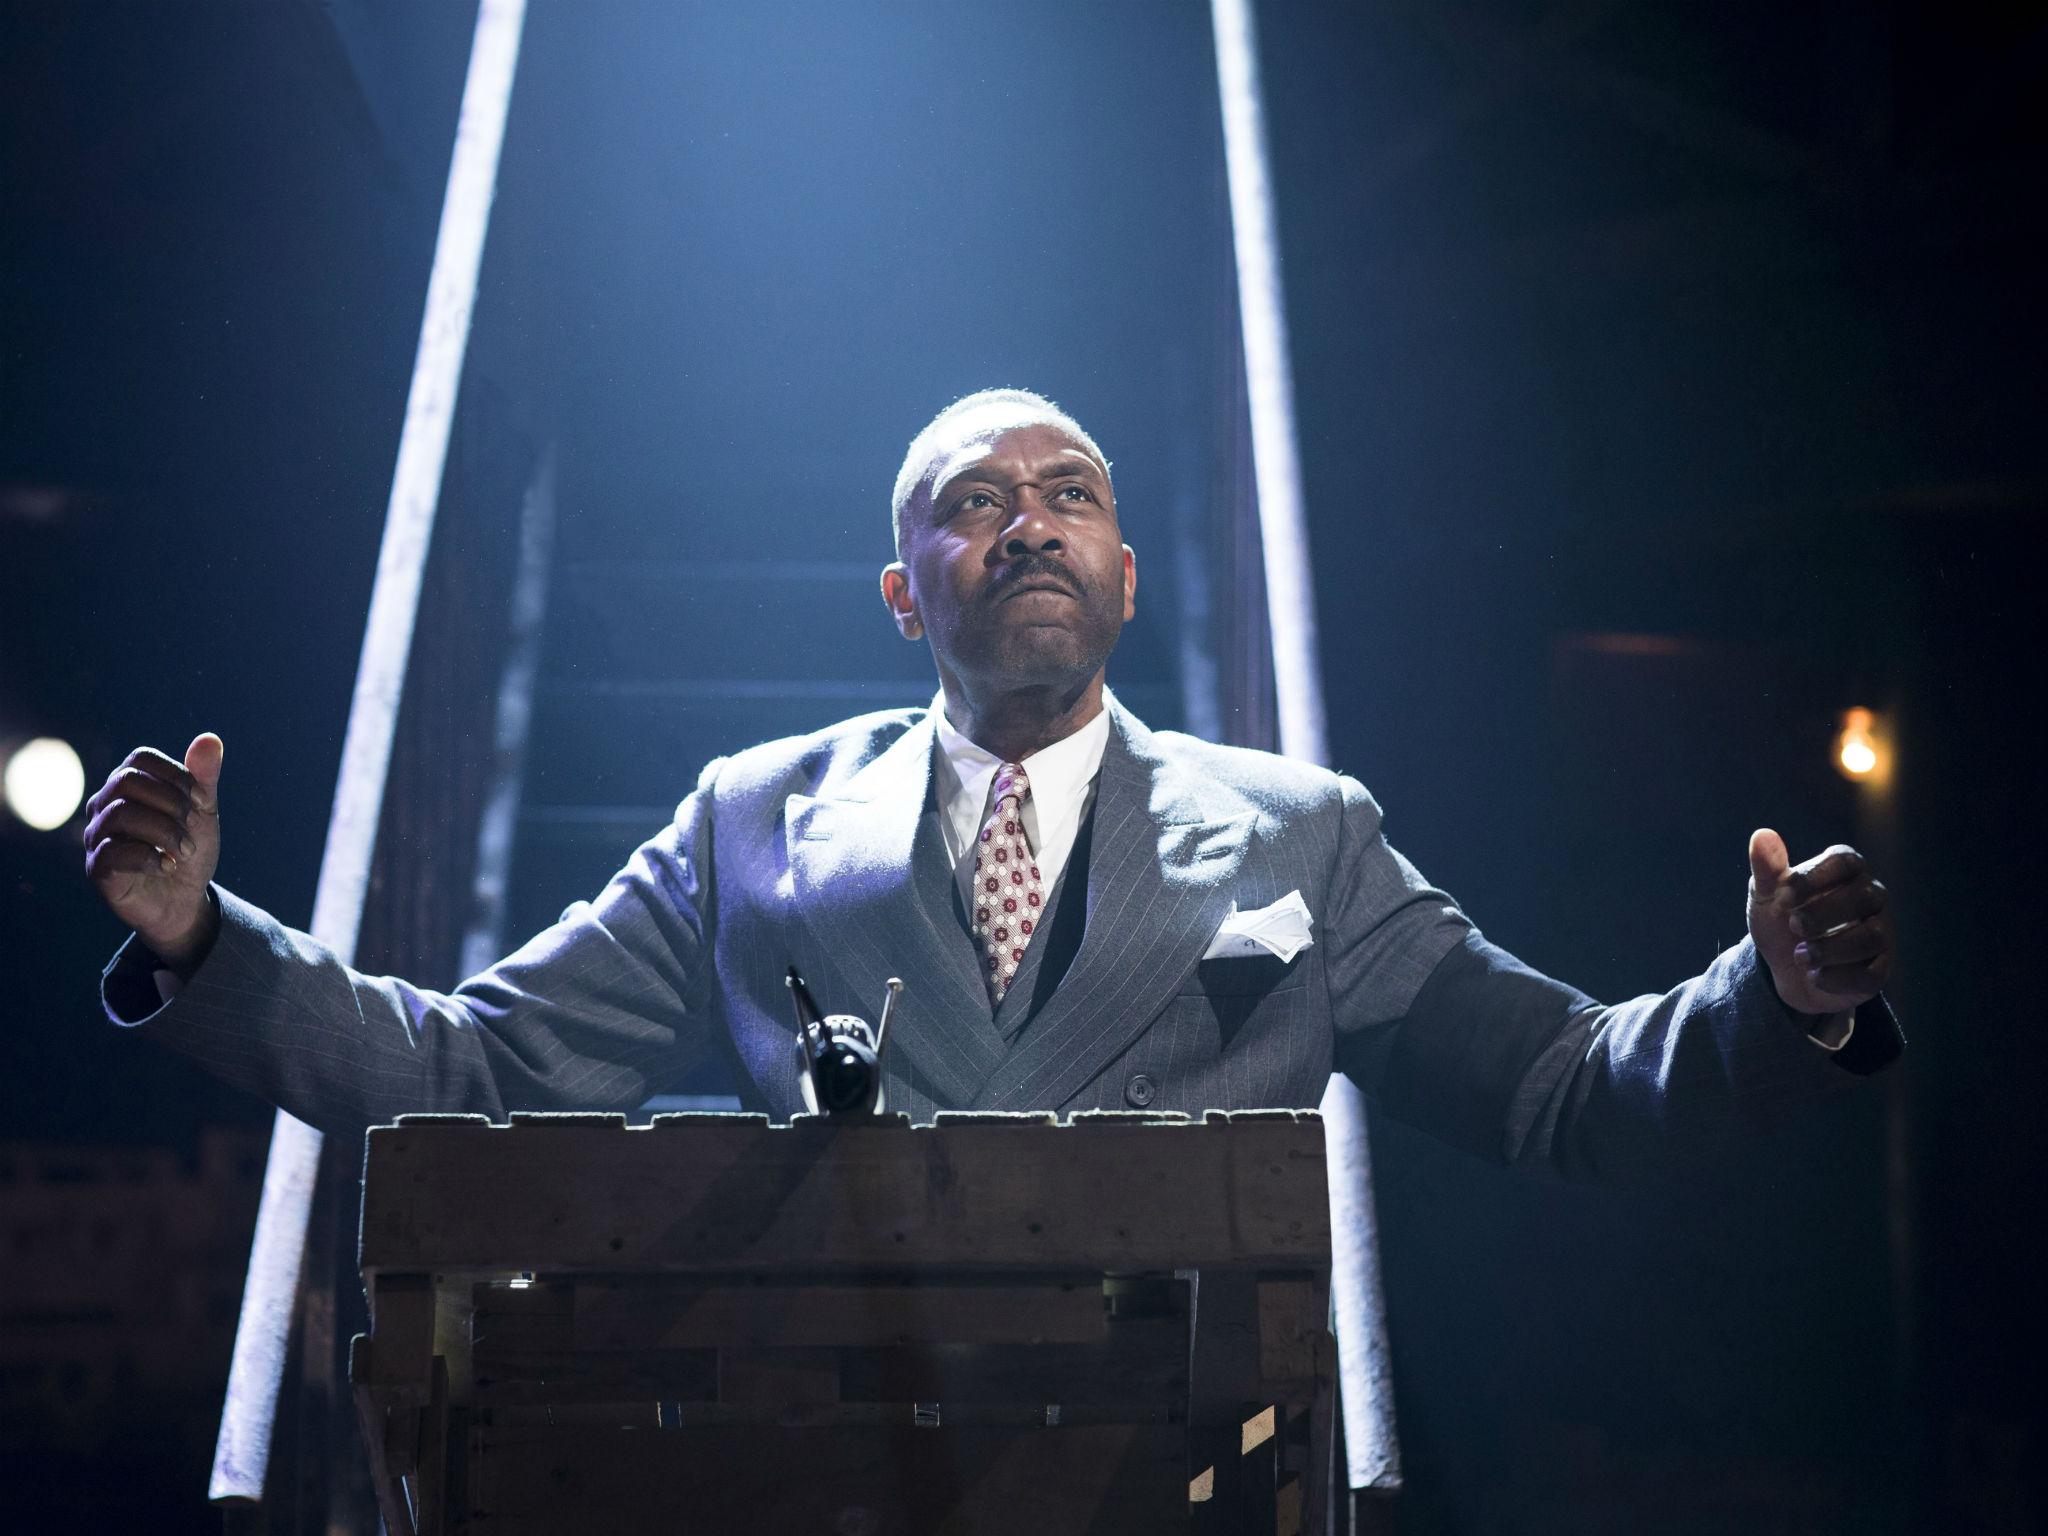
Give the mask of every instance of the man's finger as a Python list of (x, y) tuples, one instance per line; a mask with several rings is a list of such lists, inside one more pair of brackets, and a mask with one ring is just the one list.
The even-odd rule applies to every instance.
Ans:
[(1810, 968), (1825, 968), (1866, 962), (1889, 952), (1889, 938), (1877, 923), (1863, 922), (1829, 935), (1804, 941), (1794, 952), (1795, 957)]
[[(114, 798), (148, 798), (155, 804), (160, 796), (182, 809), (189, 804), (191, 779), (183, 767), (163, 754), (144, 748), (131, 753), (88, 800), (86, 806), (88, 816)], [(154, 786), (154, 790), (134, 790), (130, 786)]]
[(1866, 878), (1833, 887), (1816, 895), (1794, 909), (1790, 920), (1793, 931), (1803, 937), (1814, 937), (1875, 915), (1885, 908), (1889, 896), (1881, 882)]
[(85, 803), (83, 810), (85, 824), (83, 838), (86, 847), (90, 848), (98, 840), (93, 830), (94, 821), (107, 807), (120, 800), (134, 801), (151, 806), (181, 820), (189, 814), (190, 800), (183, 790), (137, 767), (124, 767), (116, 770)]
[(1792, 869), (1785, 878), (1785, 885), (1790, 890), (1794, 906), (1802, 905), (1822, 891), (1851, 879), (1864, 872), (1865, 862), (1861, 854), (1852, 847), (1838, 844)]
[(190, 797), (183, 789), (137, 768), (124, 768), (116, 771), (88, 803), (88, 812), (93, 813), (119, 798), (150, 805), (168, 814), (182, 818), (190, 811)]
[(1765, 828), (1754, 831), (1747, 847), (1754, 900), (1761, 902), (1769, 901), (1787, 874), (1789, 866), (1789, 855), (1782, 837), (1772, 829)]
[(142, 747), (131, 751), (123, 761), (122, 768), (138, 769), (177, 787), (188, 795), (193, 787), (192, 776), (181, 762), (154, 748)]
[(88, 876), (95, 881), (102, 881), (115, 874), (147, 875), (164, 873), (164, 855), (146, 842), (125, 838), (108, 838), (99, 842), (88, 854), (86, 864)]
[(216, 733), (206, 732), (196, 737), (187, 748), (184, 766), (193, 782), (193, 800), (195, 809), (207, 813), (216, 813), (218, 808), (217, 790), (224, 757), (224, 742)]
[(182, 858), (197, 851), (181, 820), (150, 806), (124, 799), (117, 799), (102, 810), (94, 819), (87, 833), (89, 847), (109, 838), (137, 840)]

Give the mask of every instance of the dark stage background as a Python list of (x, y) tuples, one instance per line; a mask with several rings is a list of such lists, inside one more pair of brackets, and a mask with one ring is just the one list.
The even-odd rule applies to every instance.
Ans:
[[(2032, 1531), (2043, 1523), (2041, 878), (2039, 580), (2029, 535), (2048, 504), (2041, 286), (2048, 38), (2040, 8), (1970, 5), (1267, 4), (1259, 8), (1333, 751), (1387, 805), (1391, 839), (1525, 960), (1607, 998), (1670, 986), (1741, 934), (1745, 834), (1775, 824), (1801, 853), (1850, 839), (1880, 857), (1901, 909), (1905, 1066), (1722, 1164), (1621, 1193), (1510, 1179), (1391, 1124), (1376, 1127), (1409, 1532)], [(595, 887), (720, 749), (930, 692), (925, 654), (894, 642), (872, 592), (901, 445), (948, 398), (996, 382), (1054, 394), (1105, 444), (1144, 580), (1112, 682), (1154, 725), (1243, 728), (1203, 717), (1194, 634), (1241, 589), (1197, 536), (1240, 491), (1228, 233), (1206, 6), (1196, 3), (562, 5), (532, 5), (443, 509), (439, 634), (494, 628), (525, 479), (548, 448), (558, 469), (549, 612), (507, 925), (521, 934)], [(95, 785), (131, 745), (226, 737), (224, 882), (294, 923), (307, 920), (414, 346), (473, 13), (472, 6), (7, 4), (0, 25), (0, 739), (68, 737)], [(0, 1503), (78, 1528), (213, 1529), (202, 1495), (268, 1113), (103, 1023), (92, 984), (120, 936), (83, 882), (76, 826), (43, 835), (0, 815)], [(1899, 746), (1891, 792), (1858, 791), (1828, 763), (1841, 709), (1886, 710)], [(459, 740), (476, 700), (438, 695), (415, 674), (414, 703)]]

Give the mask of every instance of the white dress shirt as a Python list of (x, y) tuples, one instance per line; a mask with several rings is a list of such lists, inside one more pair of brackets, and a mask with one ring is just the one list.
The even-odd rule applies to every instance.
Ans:
[[(1065, 868), (1084, 817), (1092, 803), (1109, 730), (1106, 688), (1104, 709), (1078, 731), (1022, 759), (1032, 793), (1022, 807), (1024, 822), (1046, 891), (1051, 894)], [(962, 735), (946, 718), (942, 690), (931, 706), (936, 728), (934, 768), (942, 832), (964, 902), (968, 900), (973, 867), (969, 854), (988, 815), (994, 778), (1002, 760)]]

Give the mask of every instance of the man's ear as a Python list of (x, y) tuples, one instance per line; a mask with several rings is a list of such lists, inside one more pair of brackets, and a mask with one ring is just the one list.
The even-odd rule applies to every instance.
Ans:
[(924, 630), (910, 590), (907, 567), (900, 561), (885, 566), (880, 577), (881, 594), (901, 635), (907, 640), (916, 641), (923, 637)]
[(1137, 584), (1135, 554), (1131, 546), (1125, 545), (1122, 547), (1123, 559), (1124, 611), (1123, 617), (1125, 622), (1131, 621), (1135, 613), (1135, 593)]

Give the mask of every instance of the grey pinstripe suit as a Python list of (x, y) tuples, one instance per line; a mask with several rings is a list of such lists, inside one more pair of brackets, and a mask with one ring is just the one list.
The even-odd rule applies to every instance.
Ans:
[[(1356, 781), (1283, 759), (1149, 730), (1115, 703), (1085, 855), (1069, 868), (1046, 926), (1077, 936), (1060, 972), (1039, 986), (1034, 972), (1055, 943), (1036, 944), (1000, 1010), (990, 1011), (929, 800), (933, 726), (923, 710), (875, 714), (713, 762), (668, 829), (641, 847), (601, 894), (450, 995), (354, 973), (318, 944), (223, 891), (218, 945), (172, 1003), (158, 1007), (147, 955), (131, 940), (106, 970), (107, 1011), (316, 1125), (348, 1132), (406, 1111), (632, 1107), (711, 1056), (729, 1063), (745, 1104), (784, 1118), (798, 1109), (783, 970), (794, 961), (829, 1007), (874, 1008), (891, 973), (907, 981), (890, 1052), (890, 1105), (927, 1120), (936, 1109), (1314, 1106), (1333, 1067), (1349, 1072), (1391, 1113), (1488, 1157), (1610, 1172), (1694, 1129), (1726, 1126), (1885, 1063), (1900, 1043), (1884, 1004), (1865, 1005), (1849, 1050), (1831, 1057), (1803, 1038), (1746, 939), (1675, 991), (1605, 1008), (1493, 948), (1381, 838), (1379, 808)], [(1298, 888), (1315, 917), (1315, 944), (1293, 961), (1199, 959), (1230, 906), (1259, 907)]]

